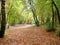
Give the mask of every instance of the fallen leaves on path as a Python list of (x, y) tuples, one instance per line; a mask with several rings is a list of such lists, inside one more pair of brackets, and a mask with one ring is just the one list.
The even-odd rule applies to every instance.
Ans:
[(52, 32), (49, 33), (45, 31), (45, 27), (43, 26), (38, 27), (34, 26), (29, 28), (25, 28), (13, 29), (14, 28), (7, 30), (6, 31), (5, 37), (0, 39), (0, 45), (60, 45), (60, 38), (58, 37)]

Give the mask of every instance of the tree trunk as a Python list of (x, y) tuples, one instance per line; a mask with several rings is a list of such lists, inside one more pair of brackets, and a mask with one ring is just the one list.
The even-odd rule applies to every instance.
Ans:
[(54, 15), (55, 17), (54, 13), (53, 4), (53, 0), (52, 1), (52, 29), (54, 29)]
[(36, 14), (34, 10), (35, 10), (32, 4), (30, 3), (32, 2), (29, 3), (31, 6), (31, 10), (33, 14), (33, 17), (35, 21), (36, 26), (39, 26), (39, 22), (37, 18)]
[(6, 21), (5, 10), (5, 0), (1, 0), (1, 13), (2, 17), (1, 26), (0, 34), (0, 38), (3, 38), (4, 36), (5, 31)]
[(52, 2), (56, 9), (58, 18), (59, 22), (60, 25), (60, 21), (59, 10), (57, 6), (53, 0), (52, 1)]

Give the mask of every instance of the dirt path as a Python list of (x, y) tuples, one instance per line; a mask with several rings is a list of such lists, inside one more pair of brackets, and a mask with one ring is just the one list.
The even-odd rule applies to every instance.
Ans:
[(33, 27), (25, 28), (20, 28), (16, 29), (12, 28), (13, 29), (6, 30), (6, 33), (4, 38), (0, 39), (0, 45), (60, 45), (60, 38), (58, 37), (52, 32), (49, 33), (45, 32), (45, 27), (43, 26), (38, 27), (34, 26)]
[(19, 29), (24, 28), (28, 28), (36, 25), (34, 24), (19, 24), (21, 25), (10, 26), (10, 29), (15, 28), (13, 29), (18, 29), (21, 28)]

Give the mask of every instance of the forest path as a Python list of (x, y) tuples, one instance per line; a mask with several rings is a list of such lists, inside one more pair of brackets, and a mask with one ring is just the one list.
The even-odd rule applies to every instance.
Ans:
[(46, 30), (46, 27), (44, 26), (37, 27), (35, 26), (30, 26), (32, 27), (24, 28), (16, 28), (18, 29), (14, 28), (11, 28), (7, 30), (6, 29), (5, 37), (1, 39), (0, 40), (0, 45), (60, 45), (60, 38), (56, 36), (53, 32), (48, 32), (44, 31)]
[(15, 29), (26, 28), (31, 27), (36, 25), (34, 24), (18, 24), (14, 26), (10, 26), (10, 29), (14, 28)]

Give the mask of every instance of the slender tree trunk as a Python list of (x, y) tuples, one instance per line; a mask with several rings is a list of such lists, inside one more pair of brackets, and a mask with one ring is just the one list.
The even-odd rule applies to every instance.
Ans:
[(57, 6), (53, 0), (52, 1), (52, 2), (56, 9), (58, 18), (59, 22), (60, 25), (60, 21), (59, 10)]
[(52, 1), (52, 29), (54, 29), (54, 15), (55, 17), (54, 13), (53, 4), (53, 0)]
[(1, 27), (0, 34), (0, 38), (3, 38), (4, 36), (5, 31), (6, 21), (5, 10), (5, 0), (1, 0), (1, 12), (2, 16)]
[(31, 10), (33, 14), (33, 17), (35, 21), (36, 26), (39, 26), (39, 22), (37, 18), (36, 13), (35, 13), (33, 5), (30, 3), (32, 2), (28, 3), (31, 5)]
[(39, 21), (38, 21), (36, 13), (34, 7), (32, 3), (34, 1), (30, 0), (32, 1), (29, 0), (26, 0), (26, 3), (28, 7), (29, 5), (33, 14), (33, 16), (36, 26), (39, 26)]

